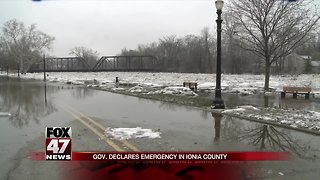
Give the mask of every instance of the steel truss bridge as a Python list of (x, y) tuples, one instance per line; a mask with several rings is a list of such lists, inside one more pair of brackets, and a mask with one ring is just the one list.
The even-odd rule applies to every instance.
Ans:
[[(158, 71), (160, 66), (158, 60), (155, 56), (147, 55), (143, 55), (139, 56), (103, 56), (93, 65), (89, 65), (83, 58), (75, 57), (48, 58), (46, 58), (41, 62), (36, 63), (31, 66), (29, 72), (44, 72), (44, 68), (46, 72), (86, 72), (109, 71)], [(44, 64), (45, 61), (45, 66)]]

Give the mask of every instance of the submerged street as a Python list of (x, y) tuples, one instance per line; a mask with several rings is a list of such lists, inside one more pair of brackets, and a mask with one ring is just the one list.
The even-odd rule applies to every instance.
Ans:
[[(44, 151), (45, 127), (72, 127), (72, 151), (203, 151), (286, 151), (292, 153), (293, 159), (286, 162), (259, 162), (259, 172), (255, 177), (263, 179), (317, 179), (320, 175), (319, 169), (320, 165), (320, 138), (316, 136), (285, 129), (225, 116), (221, 117), (212, 113), (191, 107), (144, 99), (58, 83), (46, 83), (39, 81), (10, 79), (0, 78), (0, 112), (10, 112), (11, 116), (0, 116), (0, 145), (0, 167), (0, 179), (43, 179), (50, 177), (49, 179), (56, 179), (59, 162), (32, 161), (29, 156), (33, 152)], [(139, 133), (144, 133), (145, 137), (119, 135), (116, 128), (131, 128), (131, 132), (136, 129)]]

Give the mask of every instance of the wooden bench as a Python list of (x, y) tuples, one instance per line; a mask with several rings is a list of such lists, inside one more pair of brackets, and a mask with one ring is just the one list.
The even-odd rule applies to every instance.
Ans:
[(195, 82), (183, 82), (183, 87), (189, 87), (192, 91), (197, 92), (197, 83)]
[(311, 88), (309, 87), (292, 87), (284, 86), (283, 88), (283, 92), (281, 92), (281, 97), (285, 99), (286, 93), (291, 93), (293, 94), (293, 98), (295, 99), (297, 98), (297, 94), (305, 94), (305, 99), (309, 99), (310, 94), (311, 90)]

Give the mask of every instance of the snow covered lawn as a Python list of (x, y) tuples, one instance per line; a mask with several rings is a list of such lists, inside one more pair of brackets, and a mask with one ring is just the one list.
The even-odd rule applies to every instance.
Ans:
[[(47, 77), (48, 81), (59, 82), (81, 85), (87, 85), (97, 87), (119, 90), (114, 87), (116, 77), (119, 77), (120, 86), (125, 85), (131, 87), (126, 89), (118, 89), (121, 91), (125, 90), (129, 92), (154, 93), (192, 95), (196, 95), (187, 88), (181, 88), (184, 81), (192, 81), (197, 82), (199, 91), (204, 92), (209, 92), (214, 90), (215, 86), (215, 74), (205, 74), (183, 73), (162, 73), (140, 72), (50, 72)], [(232, 75), (222, 74), (222, 84), (223, 92), (230, 93), (237, 93), (247, 95), (259, 92), (263, 92), (264, 82), (264, 75), (254, 75), (250, 74)], [(320, 97), (320, 74), (312, 74), (310, 75), (305, 75), (293, 76), (289, 75), (275, 76), (271, 76), (270, 81), (270, 88), (274, 89), (275, 93), (282, 91), (282, 86), (292, 86), (311, 87), (316, 97)], [(29, 73), (21, 75), (22, 78), (33, 79), (43, 79), (43, 73)], [(16, 76), (13, 73), (12, 76)]]

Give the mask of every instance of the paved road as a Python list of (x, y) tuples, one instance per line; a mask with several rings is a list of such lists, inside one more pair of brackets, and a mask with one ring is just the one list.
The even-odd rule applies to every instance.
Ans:
[[(318, 137), (283, 129), (228, 117), (215, 117), (210, 113), (189, 107), (148, 100), (100, 91), (55, 83), (47, 84), (42, 82), (13, 80), (7, 81), (2, 79), (0, 89), (0, 111), (9, 111), (13, 115), (9, 118), (0, 116), (0, 145), (0, 158), (0, 179), (57, 179), (61, 167), (59, 162), (38, 162), (30, 160), (29, 156), (31, 152), (44, 151), (44, 131), (46, 126), (71, 126), (73, 130), (73, 151), (238, 151), (283, 150), (291, 152), (295, 158), (288, 162), (271, 162), (259, 163), (260, 168), (257, 177), (264, 179), (317, 179), (320, 175), (319, 169), (320, 165), (319, 158), (320, 141)], [(125, 140), (116, 140), (104, 135), (105, 130), (109, 127), (115, 128), (120, 127), (130, 128), (139, 127), (150, 129), (161, 132), (161, 139), (140, 138)]]

